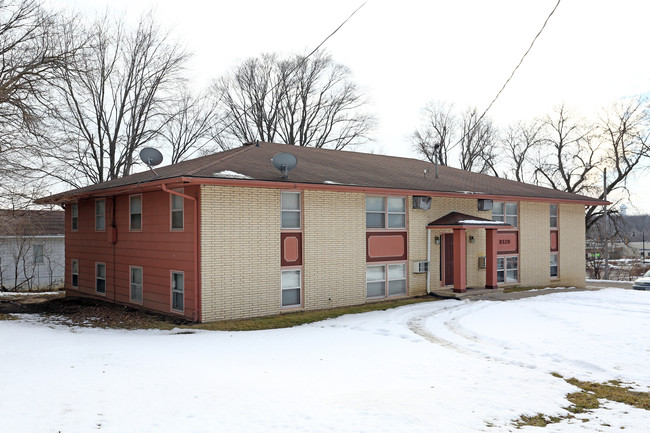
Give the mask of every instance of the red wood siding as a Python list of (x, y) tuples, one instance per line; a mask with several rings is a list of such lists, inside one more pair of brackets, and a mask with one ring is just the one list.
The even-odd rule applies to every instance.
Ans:
[[(134, 304), (164, 313), (171, 313), (171, 271), (184, 271), (184, 317), (197, 320), (195, 308), (195, 256), (196, 238), (195, 228), (194, 201), (184, 199), (184, 230), (171, 230), (171, 209), (170, 194), (163, 191), (142, 193), (142, 231), (129, 231), (129, 194), (106, 198), (106, 231), (95, 233), (95, 199), (87, 199), (79, 202), (78, 213), (78, 231), (72, 232), (70, 228), (71, 215), (70, 208), (66, 209), (66, 287), (71, 288), (71, 261), (76, 258), (79, 262), (79, 294), (132, 305), (130, 298), (130, 281), (129, 266), (143, 267), (143, 302)], [(106, 295), (98, 294), (95, 290), (95, 262), (106, 263)], [(190, 196), (199, 197), (199, 187), (186, 187), (184, 193)], [(113, 223), (115, 224), (116, 242), (113, 243)]]

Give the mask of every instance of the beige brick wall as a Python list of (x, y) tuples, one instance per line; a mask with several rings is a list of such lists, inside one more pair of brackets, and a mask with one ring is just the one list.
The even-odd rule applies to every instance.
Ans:
[(304, 249), (304, 305), (307, 310), (361, 304), (366, 301), (366, 257), (365, 194), (321, 191), (303, 191)]
[[(413, 296), (421, 295), (426, 293), (426, 274), (413, 274), (413, 262), (426, 260), (427, 254), (427, 224), (453, 211), (489, 219), (491, 218), (491, 211), (478, 211), (478, 204), (476, 199), (471, 199), (436, 197), (432, 197), (431, 210), (412, 210), (412, 197), (408, 197), (409, 239), (409, 294)], [(476, 239), (474, 243), (467, 243), (466, 273), (468, 286), (485, 286), (485, 270), (478, 269), (478, 257), (485, 255), (485, 229), (469, 229), (465, 232), (467, 237), (472, 236)], [(452, 233), (452, 230), (439, 230), (433, 229), (431, 233), (430, 284), (432, 290), (441, 287), (440, 274), (440, 245), (435, 245), (434, 240), (435, 236), (440, 236), (444, 233)]]
[(585, 269), (586, 265), (585, 260), (585, 218), (584, 205), (560, 204), (559, 209), (559, 279), (556, 284), (567, 286), (572, 286), (584, 288), (586, 281)]
[(549, 285), (550, 281), (550, 203), (519, 202), (519, 222), (520, 250), (519, 265), (520, 285), (527, 286), (538, 286)]
[(202, 322), (277, 314), (280, 310), (280, 191), (272, 189), (213, 186), (201, 186), (201, 256)]

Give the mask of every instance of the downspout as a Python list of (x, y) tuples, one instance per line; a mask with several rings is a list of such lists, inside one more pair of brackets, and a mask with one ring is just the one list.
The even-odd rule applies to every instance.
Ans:
[(430, 295), (430, 284), (431, 264), (430, 260), (431, 254), (430, 250), (431, 238), (431, 229), (427, 229), (427, 259), (428, 265), (426, 279), (426, 293)]
[(194, 291), (195, 295), (193, 322), (199, 322), (201, 317), (200, 310), (200, 304), (199, 299), (200, 295), (199, 290), (199, 243), (200, 239), (199, 228), (199, 207), (197, 198), (172, 190), (168, 189), (166, 184), (162, 184), (162, 190), (170, 194), (176, 195), (192, 201), (193, 202), (195, 222), (194, 220), (195, 232), (194, 265)]

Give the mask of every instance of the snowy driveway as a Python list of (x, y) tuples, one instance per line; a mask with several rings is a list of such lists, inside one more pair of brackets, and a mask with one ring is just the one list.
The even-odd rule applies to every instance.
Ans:
[[(638, 390), (650, 390), (650, 293), (617, 289), (592, 292), (561, 293), (507, 302), (472, 302), (442, 301), (407, 306), (388, 311), (352, 315), (289, 329), (249, 332), (198, 332), (191, 334), (157, 331), (120, 331), (47, 325), (28, 315), (19, 321), (0, 321), (0, 360), (4, 368), (0, 378), (0, 432), (299, 432), (434, 432), (515, 431), (509, 422), (523, 414), (559, 414), (569, 404), (565, 396), (576, 389), (548, 373), (557, 372), (567, 377), (599, 381), (615, 379), (636, 383)], [(590, 422), (566, 421), (540, 430), (544, 432), (646, 430), (650, 427), (650, 412), (612, 402), (589, 416)], [(541, 431), (530, 427), (518, 431)]]

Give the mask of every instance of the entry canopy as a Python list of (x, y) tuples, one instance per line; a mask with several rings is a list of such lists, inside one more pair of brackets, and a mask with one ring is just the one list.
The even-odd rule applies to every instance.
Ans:
[(504, 222), (494, 221), (479, 217), (456, 212), (452, 212), (426, 225), (428, 229), (469, 228), (482, 228), (487, 229), (510, 228), (513, 226)]

